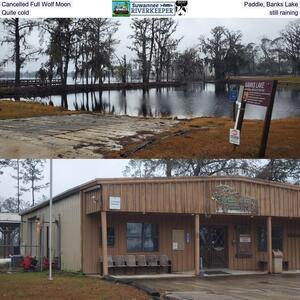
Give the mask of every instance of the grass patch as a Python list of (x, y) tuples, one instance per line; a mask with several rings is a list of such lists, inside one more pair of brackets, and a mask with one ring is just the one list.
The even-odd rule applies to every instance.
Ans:
[[(124, 148), (121, 152), (114, 152), (106, 156), (116, 158), (125, 153), (128, 158), (195, 158), (199, 159), (210, 158), (257, 158), (262, 135), (263, 121), (255, 120), (244, 120), (241, 136), (241, 145), (235, 148), (229, 142), (229, 128), (233, 128), (234, 125), (232, 120), (228, 118), (196, 118), (196, 119), (185, 121), (180, 123), (169, 131), (159, 134), (155, 138), (154, 142), (139, 150), (135, 151), (141, 143), (124, 143)], [(279, 158), (296, 158), (300, 156), (300, 141), (299, 137), (300, 127), (300, 118), (288, 118), (280, 120), (272, 120), (269, 135), (266, 157)]]
[(26, 101), (0, 100), (0, 119), (10, 119), (15, 118), (34, 117), (40, 116), (57, 115), (67, 115), (81, 113), (77, 111), (70, 111), (64, 110), (60, 107), (51, 106), (39, 103)]
[(26, 273), (20, 272), (22, 273), (4, 274), (0, 274), (0, 299), (6, 300), (25, 299), (37, 300), (44, 299), (85, 300), (87, 299), (92, 300), (96, 299), (107, 300), (111, 299), (142, 300), (151, 299), (142, 292), (131, 287), (119, 284), (115, 284), (96, 278), (89, 277), (82, 275), (63, 273), (54, 274), (53, 281), (48, 281), (48, 274), (44, 272), (40, 273), (30, 272)]
[(239, 79), (247, 80), (245, 79), (254, 80), (277, 80), (279, 85), (300, 85), (300, 76), (234, 76), (230, 78), (234, 78)]

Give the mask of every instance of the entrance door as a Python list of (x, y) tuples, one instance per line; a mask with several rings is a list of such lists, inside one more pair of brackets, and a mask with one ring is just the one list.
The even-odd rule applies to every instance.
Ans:
[(212, 225), (208, 226), (205, 225), (200, 227), (200, 254), (202, 258), (202, 263), (204, 268), (228, 268), (227, 249), (228, 249), (227, 244), (227, 227), (223, 226), (216, 226)]

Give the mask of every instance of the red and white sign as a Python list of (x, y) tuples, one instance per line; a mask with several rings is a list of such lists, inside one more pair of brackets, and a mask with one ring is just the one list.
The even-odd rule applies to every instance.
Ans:
[(231, 144), (240, 145), (240, 130), (236, 129), (232, 129), (231, 127), (229, 137), (229, 141)]

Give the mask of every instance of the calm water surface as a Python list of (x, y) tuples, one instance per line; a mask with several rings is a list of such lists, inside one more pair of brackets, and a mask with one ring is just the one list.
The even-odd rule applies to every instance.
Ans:
[[(41, 98), (35, 98), (35, 100), (47, 103), (51, 100), (55, 105), (60, 106), (64, 100), (70, 110), (81, 109), (92, 111), (96, 111), (118, 115), (143, 116), (157, 117), (164, 116), (171, 116), (180, 118), (224, 116), (228, 117), (232, 117), (232, 105), (227, 98), (227, 92), (225, 86), (217, 86), (214, 84), (191, 84), (187, 86), (170, 88), (152, 89), (145, 93), (141, 90), (115, 91), (92, 92), (88, 93), (69, 94), (65, 96), (52, 96)], [(273, 119), (284, 118), (294, 116), (300, 116), (300, 87), (293, 88), (289, 87), (278, 87), (275, 99), (273, 114)], [(252, 105), (247, 105), (245, 118), (250, 119), (263, 119), (265, 114), (265, 108)]]

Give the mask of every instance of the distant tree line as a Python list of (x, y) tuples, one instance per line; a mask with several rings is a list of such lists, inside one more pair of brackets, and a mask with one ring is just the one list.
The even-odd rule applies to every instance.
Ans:
[[(36, 73), (37, 77), (50, 83), (54, 79), (60, 79), (63, 85), (67, 85), (68, 74), (72, 72), (75, 83), (79, 80), (87, 84), (101, 84), (112, 76), (116, 77), (120, 82), (127, 82), (129, 77), (141, 80), (146, 85), (151, 79), (158, 82), (173, 80), (187, 81), (196, 80), (202, 80), (207, 72), (218, 80), (222, 80), (232, 75), (276, 75), (285, 74), (300, 75), (300, 20), (290, 22), (280, 33), (278, 37), (272, 40), (266, 37), (262, 38), (258, 44), (253, 43), (243, 44), (242, 40), (243, 34), (239, 31), (232, 31), (222, 26), (212, 28), (209, 36), (200, 36), (197, 46), (180, 51), (178, 47), (182, 38), (174, 37), (179, 24), (173, 18), (146, 18), (132, 19), (130, 26), (132, 31), (129, 37), (128, 47), (135, 55), (133, 59), (128, 60), (126, 55), (117, 56), (116, 49), (119, 42), (115, 36), (120, 24), (117, 20), (106, 18), (70, 18), (22, 19), (1, 19), (2, 30), (1, 45), (10, 46), (10, 54), (1, 61), (0, 67), (10, 63), (15, 64), (15, 84), (19, 87), (21, 70), (29, 61), (37, 60), (42, 54), (47, 60)], [(40, 46), (29, 45), (28, 41), (34, 30), (39, 32)]]
[[(36, 193), (48, 187), (48, 183), (41, 183), (44, 178), (44, 174), (45, 160), (35, 159), (23, 159), (25, 160), (15, 159), (10, 160), (8, 159), (0, 159), (0, 181), (2, 176), (9, 174), (14, 179), (16, 183), (15, 187), (15, 194), (5, 199), (0, 197), (0, 212), (13, 212), (17, 213), (21, 210), (31, 206), (34, 206), (37, 202), (36, 197)], [(31, 201), (29, 202), (25, 201), (23, 197), (24, 193), (30, 191), (31, 193)], [(12, 174), (8, 173), (8, 169), (13, 172)], [(44, 195), (42, 198), (45, 199)]]
[(300, 184), (300, 160), (276, 159), (253, 160), (249, 159), (206, 159), (200, 160), (190, 159), (143, 159), (141, 160), (130, 160), (122, 173), (126, 176), (139, 177), (155, 177), (159, 176), (166, 177), (189, 176), (244, 176), (285, 183)]

